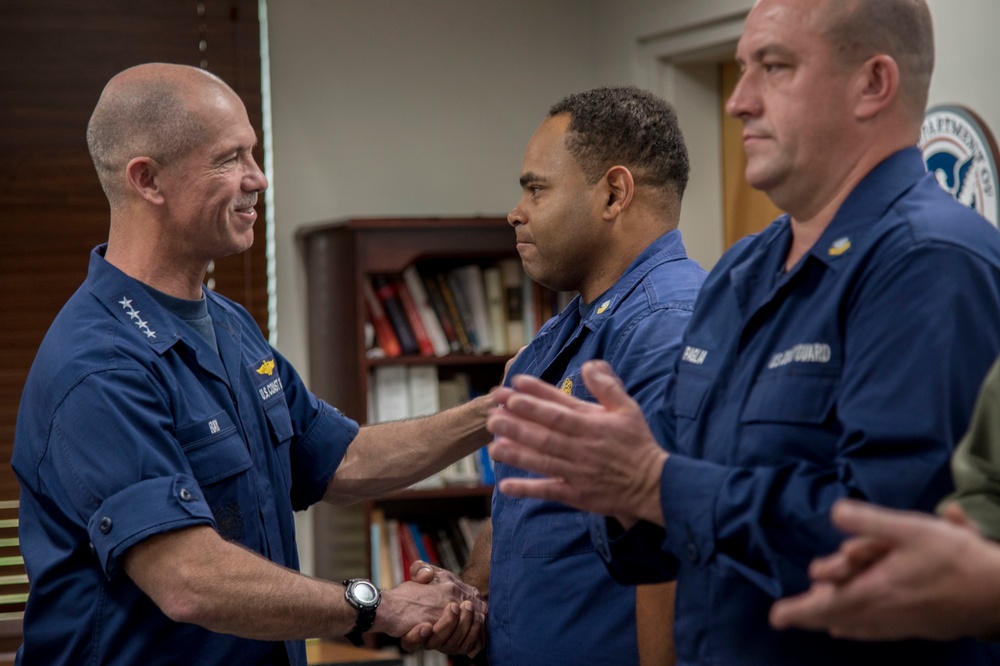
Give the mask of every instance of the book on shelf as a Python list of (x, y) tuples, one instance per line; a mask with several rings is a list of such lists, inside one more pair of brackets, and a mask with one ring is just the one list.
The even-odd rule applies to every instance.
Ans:
[(367, 277), (366, 304), (379, 346), (390, 359), (401, 354), (441, 357), (451, 353), (512, 355), (532, 338), (537, 327), (556, 313), (568, 302), (566, 295), (540, 287), (525, 274), (519, 258), (503, 259), (462, 264), (432, 262), (408, 265), (400, 274), (372, 274)]
[(511, 350), (507, 337), (506, 299), (502, 281), (501, 270), (499, 266), (490, 266), (482, 269), (482, 273), (492, 348), (492, 354), (509, 354), (517, 351), (517, 349)]
[(393, 358), (402, 355), (402, 349), (383, 307), (375, 292), (371, 282), (366, 280), (362, 287), (365, 305), (369, 320), (373, 327), (377, 344), (382, 353), (386, 357)]
[(440, 288), (436, 275), (421, 275), (422, 281), (430, 303), (448, 343), (449, 348), (451, 352), (462, 352), (462, 345), (454, 326), (450, 312)]
[[(466, 403), (471, 399), (471, 391), (468, 374), (461, 372), (457, 372), (448, 378), (438, 380), (439, 404), (442, 410)], [(466, 456), (453, 463), (440, 472), (442, 482), (446, 485), (474, 485), (480, 483), (479, 472), (474, 459), (477, 454), (473, 453)]]
[(465, 566), (479, 532), (487, 519), (460, 515), (447, 517), (425, 518), (414, 521), (395, 519), (386, 519), (383, 510), (373, 509), (371, 516), (372, 546), (371, 560), (373, 583), (377, 578), (379, 587), (394, 587), (410, 579), (409, 566), (418, 559), (457, 573)]
[(467, 328), (448, 278), (446, 274), (438, 273), (434, 279), (446, 307), (449, 318), (453, 326), (462, 351), (468, 353), (474, 353), (475, 346)]
[(436, 350), (414, 299), (405, 281), (401, 278), (392, 277), (393, 281), (409, 325), (417, 342), (419, 353), (423, 356), (430, 357), (436, 355)]
[(434, 355), (440, 357), (448, 354), (452, 349), (440, 319), (431, 303), (430, 298), (424, 283), (415, 266), (411, 265), (404, 270), (402, 275), (403, 281), (410, 295), (431, 343)]
[(403, 576), (399, 583), (411, 580), (410, 571), (411, 566), (416, 560), (421, 559), (413, 534), (408, 523), (403, 521), (397, 521), (397, 525), (399, 538)]
[(384, 511), (378, 508), (373, 508), (370, 513), (371, 570), (372, 582), (379, 587), (389, 587), (393, 585), (395, 579), (390, 542), (389, 528)]
[(500, 270), (504, 299), (506, 330), (507, 352), (511, 354), (515, 353), (526, 344), (529, 338), (526, 334), (524, 311), (523, 283), (530, 281), (523, 270), (520, 260), (515, 258), (502, 259), (498, 264)]
[(405, 581), (404, 577), (408, 572), (404, 573), (403, 564), (402, 546), (399, 537), (399, 521), (395, 519), (387, 519), (386, 524), (387, 544), (389, 552), (390, 569), (392, 577), (385, 585), (394, 587)]
[[(368, 385), (370, 393), (368, 423), (395, 421), (429, 415), (466, 403), (471, 399), (471, 394), (468, 374), (456, 371), (446, 378), (439, 378), (439, 367), (429, 364), (400, 365), (386, 364), (373, 367)], [(477, 451), (467, 455), (440, 471), (412, 485), (412, 489), (440, 488), (446, 485), (469, 485), (492, 484), (492, 477), (482, 463), (482, 451)]]
[(411, 414), (407, 366), (399, 365), (381, 365), (374, 368), (372, 382), (375, 407), (375, 417), (374, 422), (381, 422), (394, 421), (409, 418)]
[(464, 330), (469, 344), (463, 346), (471, 347), (471, 352), (478, 353), (483, 352), (483, 344), (480, 337), (480, 332), (477, 328), (471, 302), (464, 285), (462, 279), (456, 271), (452, 270), (446, 274), (442, 289), (447, 303), (449, 292), (455, 308), (453, 315), (453, 320), (460, 324), (460, 330)]
[(374, 274), (369, 276), (372, 288), (379, 301), (398, 340), (404, 354), (415, 354), (419, 352), (419, 345), (409, 323), (399, 295), (397, 282), (390, 275)]
[(491, 337), (491, 328), (487, 306), (487, 300), (482, 267), (477, 264), (470, 264), (454, 268), (449, 275), (449, 285), (453, 288), (459, 308), (460, 313), (473, 341), (474, 348), (477, 353), (488, 353), (494, 350), (494, 346)]

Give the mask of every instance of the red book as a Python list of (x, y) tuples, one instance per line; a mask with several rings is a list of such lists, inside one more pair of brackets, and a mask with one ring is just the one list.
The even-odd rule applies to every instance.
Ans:
[(422, 356), (428, 357), (435, 356), (435, 349), (418, 310), (416, 303), (405, 282), (401, 280), (395, 280), (398, 295)]
[(363, 290), (366, 308), (374, 329), (378, 344), (388, 358), (399, 357), (403, 353), (400, 344), (388, 319), (383, 308), (370, 283), (365, 280)]
[(421, 533), (421, 537), (427, 556), (427, 562), (436, 566), (441, 566), (441, 559), (434, 541), (430, 535), (426, 533)]
[(406, 581), (411, 580), (410, 569), (412, 563), (420, 558), (413, 535), (405, 522), (400, 521), (398, 527), (399, 540), (402, 553), (403, 576)]
[(395, 333), (404, 354), (416, 354), (420, 350), (408, 321), (401, 302), (396, 281), (387, 275), (371, 275), (370, 278), (373, 289)]

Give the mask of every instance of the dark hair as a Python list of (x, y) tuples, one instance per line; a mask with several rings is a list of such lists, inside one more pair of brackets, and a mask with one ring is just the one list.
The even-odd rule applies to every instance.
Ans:
[(924, 0), (832, 0), (827, 6), (824, 32), (836, 56), (844, 65), (854, 66), (878, 54), (886, 54), (893, 58), (900, 68), (900, 91), (911, 111), (922, 118), (926, 105), (935, 55), (931, 14)]
[(570, 95), (551, 107), (549, 115), (570, 114), (571, 120), (567, 133), (566, 147), (578, 161), (591, 184), (600, 179), (610, 167), (621, 164), (631, 171), (637, 184), (645, 185), (680, 198), (683, 194), (689, 177), (689, 163), (687, 151), (673, 107), (665, 101), (649, 92), (633, 86), (600, 87)]

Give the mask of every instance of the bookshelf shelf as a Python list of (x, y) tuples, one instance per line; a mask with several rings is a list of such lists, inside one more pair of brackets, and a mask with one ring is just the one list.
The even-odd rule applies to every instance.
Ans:
[(391, 358), (366, 358), (364, 362), (368, 367), (399, 365), (422, 365), (449, 366), (471, 366), (498, 365), (502, 366), (511, 358), (506, 355), (484, 354), (449, 354), (441, 357), (428, 357), (408, 355)]
[[(442, 378), (463, 374), (475, 392), (485, 392), (499, 383), (508, 354), (453, 352), (443, 356), (404, 355), (393, 358), (370, 358), (366, 355), (365, 324), (368, 318), (363, 293), (364, 282), (376, 274), (399, 274), (412, 264), (445, 270), (469, 262), (485, 266), (517, 256), (514, 232), (504, 217), (355, 219), (319, 224), (301, 229), (296, 236), (307, 274), (307, 290), (310, 385), (314, 393), (362, 424), (368, 419), (370, 388), (376, 370), (394, 367), (434, 366)], [(359, 534), (343, 535), (342, 508), (319, 506), (315, 512), (315, 574), (330, 579), (344, 578), (344, 547), (350, 545), (359, 552), (351, 561), (361, 562), (361, 574), (370, 573), (369, 530), (373, 509), (397, 520), (468, 517), (481, 519), (489, 514), (492, 485), (447, 485), (439, 488), (411, 489), (355, 507), (359, 517), (348, 521)]]

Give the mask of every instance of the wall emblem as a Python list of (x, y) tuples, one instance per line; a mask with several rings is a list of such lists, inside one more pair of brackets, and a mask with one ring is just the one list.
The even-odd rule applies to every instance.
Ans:
[(919, 144), (928, 172), (934, 174), (940, 186), (961, 203), (974, 209), (996, 226), (1000, 220), (1000, 202), (997, 164), (1000, 160), (995, 141), (989, 129), (977, 115), (965, 107), (954, 105), (943, 105), (930, 108), (925, 115)]

